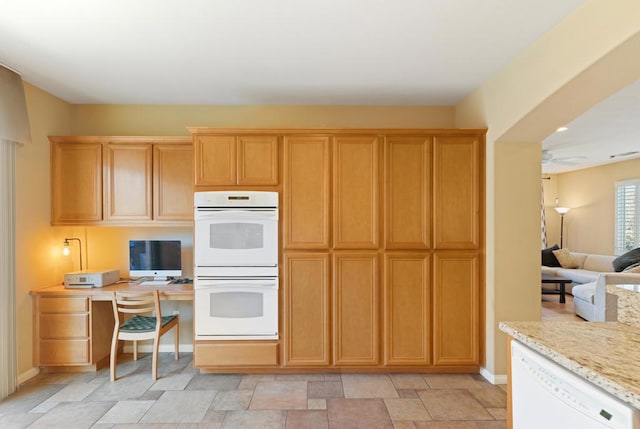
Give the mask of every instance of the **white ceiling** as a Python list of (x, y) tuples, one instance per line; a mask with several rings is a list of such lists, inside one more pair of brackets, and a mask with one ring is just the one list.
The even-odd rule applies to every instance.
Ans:
[(20, 72), (25, 80), (69, 102), (74, 103), (143, 104), (275, 104), (346, 105), (454, 105), (585, 1), (581, 0), (189, 0), (0, 0), (0, 62)]
[(554, 133), (543, 141), (543, 150), (549, 151), (554, 160), (542, 164), (543, 173), (560, 173), (640, 157), (640, 80), (630, 85), (599, 103), (567, 125), (568, 130)]
[[(584, 0), (169, 0), (0, 0), (0, 62), (22, 74), (23, 79), (69, 102), (87, 104), (199, 104), (380, 105), (454, 105), (578, 7)], [(549, 150), (555, 161), (543, 164), (543, 173), (561, 172), (610, 161), (608, 156), (637, 149), (640, 84), (610, 99), (569, 124), (569, 131), (552, 135), (542, 143)], [(559, 163), (566, 160), (580, 161), (576, 166)]]

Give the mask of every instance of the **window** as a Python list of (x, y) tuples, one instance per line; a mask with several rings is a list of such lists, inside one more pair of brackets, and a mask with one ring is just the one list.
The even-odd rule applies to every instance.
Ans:
[(634, 180), (616, 183), (615, 198), (615, 246), (616, 254), (622, 254), (632, 249), (640, 246), (640, 180)]

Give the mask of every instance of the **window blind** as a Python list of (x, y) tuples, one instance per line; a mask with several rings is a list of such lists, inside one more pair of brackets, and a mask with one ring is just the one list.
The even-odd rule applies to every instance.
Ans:
[(635, 180), (616, 183), (615, 198), (615, 244), (616, 254), (622, 254), (632, 249), (640, 246), (640, 180)]

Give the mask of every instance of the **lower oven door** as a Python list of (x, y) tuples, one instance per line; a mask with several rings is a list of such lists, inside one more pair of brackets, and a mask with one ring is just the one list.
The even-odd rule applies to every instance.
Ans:
[(213, 280), (196, 278), (194, 286), (195, 295), (194, 306), (194, 316), (195, 338), (199, 340), (261, 339), (278, 339), (278, 279), (219, 279)]

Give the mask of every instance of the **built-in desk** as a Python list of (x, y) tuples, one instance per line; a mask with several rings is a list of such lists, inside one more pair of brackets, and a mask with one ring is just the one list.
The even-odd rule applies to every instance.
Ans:
[(70, 371), (92, 371), (108, 365), (114, 321), (111, 299), (113, 291), (137, 291), (158, 289), (161, 300), (184, 301), (193, 300), (193, 284), (176, 284), (159, 287), (155, 286), (142, 286), (131, 283), (118, 283), (100, 288), (79, 288), (69, 289), (60, 284), (33, 290), (29, 293), (34, 296), (34, 352), (35, 365), (47, 369)]

